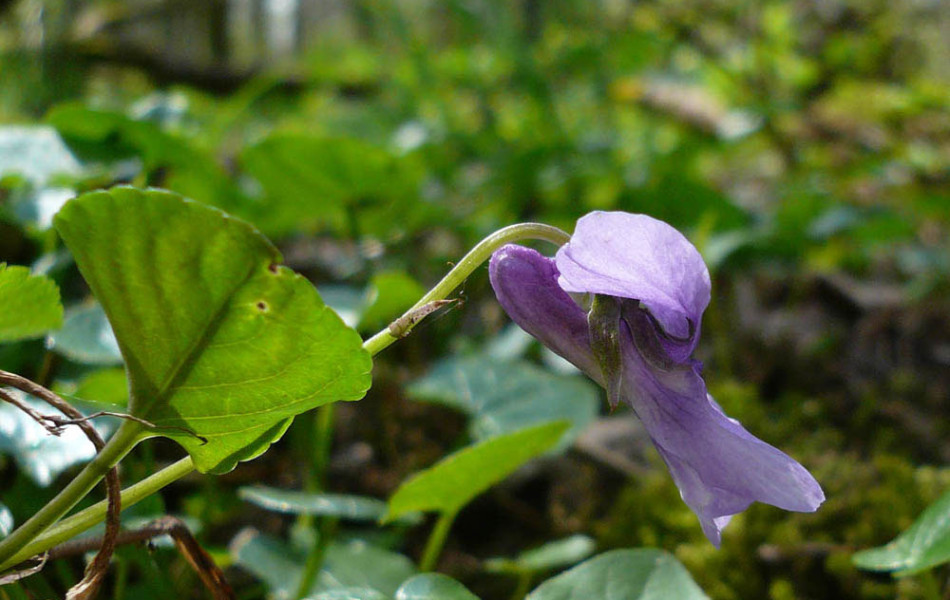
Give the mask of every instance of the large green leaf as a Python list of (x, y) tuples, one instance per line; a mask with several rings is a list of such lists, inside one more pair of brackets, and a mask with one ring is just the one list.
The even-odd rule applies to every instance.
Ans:
[(445, 575), (434, 573), (426, 573), (414, 576), (400, 586), (395, 595), (395, 600), (477, 600), (479, 599), (459, 582)]
[(278, 265), (280, 255), (270, 242), (250, 226), (219, 211), (168, 192), (124, 187), (87, 194), (68, 203), (56, 217), (55, 225), (108, 316), (126, 364), (131, 389), (130, 412), (161, 427), (184, 428), (208, 440), (171, 428), (161, 432), (185, 446), (201, 472), (227, 472), (239, 461), (255, 457), (282, 434), (294, 415), (332, 401), (361, 399), (370, 383), (371, 361), (355, 331), (345, 326), (307, 280)]
[(58, 328), (62, 325), (63, 311), (57, 286), (52, 280), (44, 276), (33, 276), (27, 267), (11, 266), (0, 263), (0, 342), (4, 342), (41, 336), (49, 330)]
[(409, 512), (422, 511), (456, 512), (475, 497), (513, 472), (529, 460), (545, 452), (558, 442), (570, 426), (568, 422), (560, 421), (529, 428), (493, 438), (461, 450), (445, 458), (433, 466), (418, 473), (401, 485), (390, 500), (386, 521), (393, 520)]
[(653, 549), (636, 549), (632, 550), (616, 550), (602, 554), (564, 573), (545, 582), (529, 595), (526, 600), (651, 600), (709, 600), (683, 566), (671, 555), (665, 551)]
[(480, 440), (521, 429), (530, 425), (558, 420), (570, 420), (573, 426), (569, 435), (562, 439), (561, 447), (566, 447), (577, 434), (596, 417), (599, 400), (597, 389), (586, 380), (575, 376), (556, 375), (521, 360), (498, 360), (482, 355), (449, 358), (440, 362), (424, 377), (412, 383), (408, 389), (409, 396), (418, 400), (436, 402), (457, 408), (473, 417), (468, 427), (473, 437)]
[(854, 555), (853, 560), (856, 566), (863, 569), (877, 571), (891, 571), (900, 576), (916, 573), (950, 561), (950, 491), (924, 511), (921, 515), (910, 527), (891, 542), (883, 546), (863, 551)]

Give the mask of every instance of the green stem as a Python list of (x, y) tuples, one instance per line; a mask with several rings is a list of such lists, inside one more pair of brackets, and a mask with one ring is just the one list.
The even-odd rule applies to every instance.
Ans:
[(531, 583), (533, 578), (531, 571), (522, 571), (518, 573), (518, 578), (516, 588), (510, 599), (512, 600), (524, 600), (530, 590)]
[[(103, 521), (107, 508), (107, 501), (102, 501), (59, 522), (18, 550), (9, 558), (0, 563), (0, 572), (34, 556), (40, 554), (53, 547), (70, 539)], [(191, 472), (195, 469), (192, 457), (186, 457), (122, 491), (121, 500), (123, 508), (131, 506)]]
[(52, 525), (85, 497), (113, 466), (132, 449), (139, 439), (143, 426), (132, 421), (125, 421), (109, 441), (86, 466), (61, 492), (8, 537), (0, 541), (0, 563), (6, 564), (9, 559)]
[[(571, 236), (556, 227), (535, 223), (524, 223), (506, 227), (495, 232), (481, 241), (459, 261), (457, 265), (434, 287), (402, 316), (408, 319), (421, 308), (433, 301), (444, 299), (483, 263), (490, 258), (493, 252), (505, 244), (527, 239), (543, 240), (559, 246), (568, 242)], [(389, 329), (385, 329), (364, 342), (364, 347), (374, 356), (399, 339), (391, 334)], [(409, 332), (414, 324), (410, 322), (405, 332)]]
[(421, 572), (428, 572), (434, 569), (446, 541), (449, 532), (457, 514), (456, 511), (442, 513), (432, 531), (426, 545), (421, 559), (419, 568)]
[[(323, 563), (325, 552), (336, 526), (336, 520), (331, 518), (315, 519), (308, 515), (301, 515), (298, 524), (313, 529), (314, 533), (313, 544), (307, 557), (301, 578), (294, 599), (300, 600), (308, 594), (317, 578)], [(327, 404), (317, 409), (315, 419), (315, 433), (314, 456), (310, 478), (307, 483), (308, 491), (315, 492), (325, 490), (326, 475), (331, 451), (335, 408), (333, 404)]]
[(319, 407), (316, 412), (315, 435), (315, 453), (313, 467), (313, 471), (311, 475), (311, 485), (314, 491), (321, 491), (325, 489), (327, 472), (329, 464), (332, 445), (335, 416), (335, 405), (331, 403)]
[(316, 535), (310, 552), (307, 558), (299, 584), (294, 599), (300, 600), (306, 597), (313, 587), (322, 567), (327, 548), (336, 531), (337, 522), (336, 518), (324, 518), (316, 529)]

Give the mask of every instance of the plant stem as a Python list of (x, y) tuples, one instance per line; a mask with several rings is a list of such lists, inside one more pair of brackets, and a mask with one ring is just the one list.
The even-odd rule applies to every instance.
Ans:
[(0, 541), (0, 563), (4, 564), (23, 547), (51, 526), (92, 490), (95, 485), (104, 477), (107, 471), (129, 452), (139, 439), (143, 426), (137, 422), (125, 421), (102, 449), (86, 466), (61, 492), (8, 537)]
[[(7, 569), (27, 559), (68, 540), (102, 522), (107, 510), (107, 504), (104, 500), (57, 523), (15, 552), (12, 556), (0, 563), (0, 571)], [(195, 469), (192, 457), (186, 457), (122, 491), (121, 498), (124, 509), (131, 506), (191, 472)]]
[[(412, 329), (411, 315), (431, 302), (444, 299), (483, 263), (490, 258), (493, 252), (505, 244), (527, 239), (543, 240), (559, 246), (568, 242), (571, 236), (556, 227), (535, 223), (524, 223), (506, 227), (495, 232), (484, 239), (468, 252), (448, 274), (402, 316), (410, 320), (405, 333)], [(397, 340), (387, 327), (364, 342), (364, 347), (374, 356)]]
[(311, 475), (311, 485), (314, 491), (324, 491), (326, 486), (326, 476), (329, 465), (332, 446), (335, 417), (335, 405), (331, 403), (319, 407), (316, 412), (315, 433), (315, 454), (313, 464), (313, 471)]
[(530, 589), (533, 574), (529, 571), (521, 571), (518, 575), (517, 585), (515, 590), (511, 597), (511, 600), (523, 600), (527, 595)]
[(432, 531), (428, 540), (421, 558), (419, 568), (421, 572), (428, 572), (434, 569), (446, 541), (449, 532), (457, 514), (457, 511), (449, 511), (441, 514)]
[(312, 588), (320, 572), (327, 549), (336, 532), (337, 519), (328, 517), (321, 520), (319, 525), (315, 529), (315, 538), (310, 552), (306, 560), (304, 567), (294, 598), (300, 600), (306, 597)]
[[(315, 518), (302, 514), (297, 524), (313, 529), (314, 537), (294, 598), (300, 600), (309, 593), (321, 569), (326, 549), (336, 528), (336, 520), (329, 518)], [(306, 485), (307, 491), (316, 492), (325, 490), (326, 476), (332, 443), (335, 408), (333, 404), (327, 404), (316, 409), (314, 432), (315, 436), (314, 453), (309, 480)]]

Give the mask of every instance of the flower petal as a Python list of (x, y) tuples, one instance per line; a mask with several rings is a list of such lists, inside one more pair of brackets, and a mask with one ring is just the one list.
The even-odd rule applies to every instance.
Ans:
[(695, 346), (702, 314), (710, 300), (710, 278), (705, 263), (696, 248), (679, 232), (668, 224), (648, 216), (617, 212), (593, 212), (581, 218), (570, 241), (558, 251), (555, 260), (560, 276), (559, 282), (564, 291), (603, 294), (638, 300), (646, 305), (668, 335), (689, 342), (688, 347), (673, 353), (679, 358), (688, 358)]
[(575, 365), (597, 382), (603, 384), (603, 379), (590, 347), (587, 313), (558, 285), (558, 272), (553, 260), (544, 256), (532, 249), (516, 245), (505, 245), (493, 254), (489, 266), (490, 280), (499, 302), (510, 317), (523, 329), (549, 348)]
[(621, 328), (632, 338), (624, 346), (624, 399), (632, 406), (670, 470), (684, 500), (698, 516), (706, 536), (718, 547), (721, 531), (731, 516), (744, 510), (755, 500), (790, 511), (813, 512), (825, 500), (818, 482), (798, 463), (787, 455), (752, 435), (737, 421), (728, 417), (707, 393), (697, 363), (676, 366), (667, 371), (648, 363), (636, 348), (648, 345), (645, 341), (633, 343), (636, 338), (657, 335), (654, 326), (647, 315), (642, 310), (639, 319), (626, 314)]

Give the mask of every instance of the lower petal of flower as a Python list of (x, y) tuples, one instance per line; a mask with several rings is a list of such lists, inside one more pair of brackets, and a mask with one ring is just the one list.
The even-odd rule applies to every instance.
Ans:
[[(635, 349), (631, 336), (624, 348), (624, 398), (635, 411), (668, 466), (684, 500), (697, 515), (708, 538), (718, 547), (721, 530), (730, 516), (742, 511), (756, 500), (790, 511), (809, 512), (816, 510), (825, 498), (817, 481), (794, 459), (752, 435), (737, 421), (728, 417), (706, 392), (705, 384), (695, 364), (687, 364), (664, 370), (649, 364)], [(631, 335), (625, 320), (623, 327), (627, 336)], [(649, 326), (648, 325), (633, 323), (630, 327)]]

